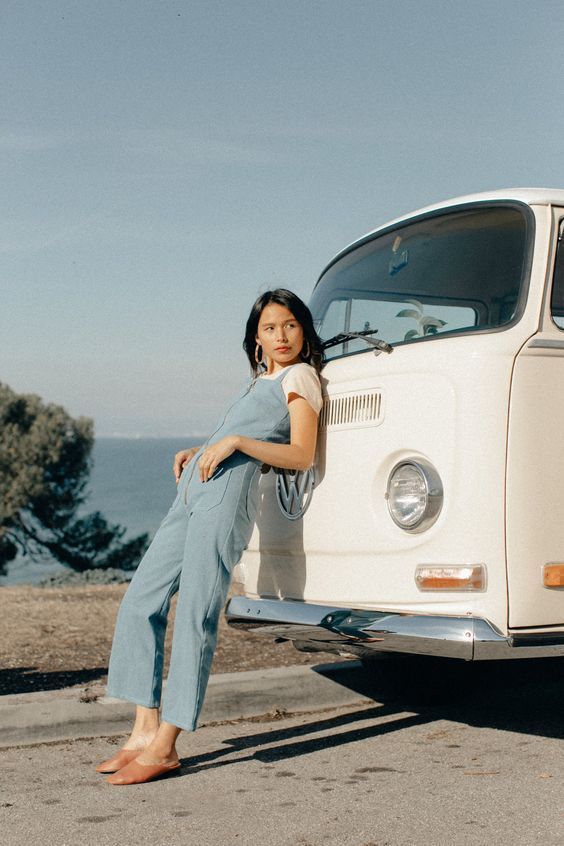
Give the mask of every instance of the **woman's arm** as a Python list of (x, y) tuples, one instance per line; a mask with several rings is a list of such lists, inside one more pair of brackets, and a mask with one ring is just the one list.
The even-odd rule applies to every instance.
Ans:
[(315, 455), (318, 425), (318, 416), (306, 399), (297, 394), (291, 393), (288, 396), (290, 419), (290, 444), (280, 444), (254, 439), (239, 435), (228, 436), (207, 447), (198, 462), (201, 480), (206, 481), (212, 476), (219, 464), (237, 450), (274, 467), (299, 470), (305, 470), (312, 466)]
[(317, 438), (318, 422), (318, 416), (312, 408), (308, 401), (299, 395), (290, 393), (288, 397), (290, 418), (290, 444), (280, 444), (248, 438), (243, 436), (237, 436), (236, 449), (263, 462), (275, 467), (300, 470), (306, 470), (310, 468), (314, 461)]

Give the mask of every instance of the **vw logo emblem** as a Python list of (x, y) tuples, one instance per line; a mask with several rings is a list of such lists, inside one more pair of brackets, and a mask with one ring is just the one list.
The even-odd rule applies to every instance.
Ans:
[(311, 501), (314, 484), (314, 470), (312, 466), (306, 471), (278, 470), (276, 482), (276, 496), (282, 514), (289, 520), (296, 520), (302, 517), (306, 511)]

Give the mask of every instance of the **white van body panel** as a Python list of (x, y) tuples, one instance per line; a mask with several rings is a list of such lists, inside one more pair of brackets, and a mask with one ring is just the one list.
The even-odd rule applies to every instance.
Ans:
[[(371, 350), (330, 360), (321, 374), (326, 403), (339, 397), (378, 393), (376, 418), (362, 423), (339, 422), (320, 427), (315, 469), (316, 482), (309, 508), (301, 520), (286, 520), (277, 504), (274, 472), (262, 476), (260, 506), (255, 530), (235, 574), (250, 605), (262, 599), (277, 619), (284, 620), (284, 609), (309, 607), (365, 609), (402, 615), (400, 619), (464, 618), (489, 622), (510, 654), (511, 627), (539, 633), (564, 626), (564, 589), (546, 589), (542, 583), (542, 564), (564, 560), (564, 454), (559, 439), (564, 427), (564, 348), (530, 346), (533, 341), (564, 339), (564, 333), (550, 318), (549, 296), (556, 221), (564, 216), (564, 190), (516, 189), (458, 197), (417, 211), (386, 224), (381, 230), (431, 211), (482, 201), (502, 200), (527, 202), (535, 217), (535, 238), (525, 312), (516, 324), (507, 328), (430, 337), (396, 345), (392, 355)], [(389, 473), (399, 461), (411, 458), (428, 460), (440, 474), (445, 498), (438, 520), (425, 531), (413, 534), (398, 527), (389, 515), (386, 496)], [(484, 564), (487, 572), (486, 590), (470, 592), (420, 592), (415, 581), (416, 566)], [(538, 644), (532, 654), (559, 648)], [(259, 620), (260, 603), (247, 612)]]
[[(507, 465), (507, 542), (509, 605), (509, 625), (513, 628), (564, 625), (564, 590), (560, 588), (546, 588), (543, 583), (544, 564), (564, 562), (564, 331), (555, 324), (550, 315), (550, 287), (548, 283), (541, 314), (539, 331), (524, 345), (516, 359), (511, 394)], [(555, 234), (564, 215), (564, 207), (553, 210)], [(553, 261), (549, 260), (547, 278), (550, 284)]]
[[(244, 574), (245, 594), (250, 597), (280, 597), (336, 606), (485, 616), (503, 631), (507, 630), (507, 584), (505, 550), (505, 473), (509, 394), (516, 353), (537, 330), (547, 260), (540, 246), (533, 260), (529, 298), (538, 302), (515, 327), (506, 331), (450, 337), (396, 347), (393, 354), (375, 356), (372, 351), (331, 361), (322, 372), (326, 397), (360, 391), (378, 391), (382, 394), (381, 418), (373, 425), (321, 429), (316, 467), (316, 485), (310, 507), (301, 521), (289, 521), (281, 515), (274, 491), (275, 477), (272, 471), (261, 479), (261, 504), (257, 525), (238, 572)], [(425, 457), (437, 468), (445, 489), (443, 510), (434, 526), (420, 534), (409, 534), (395, 525), (388, 512), (385, 496), (389, 472), (401, 458)], [(420, 593), (414, 579), (417, 564), (451, 565), (483, 562), (487, 566), (488, 586), (484, 593)], [(550, 229), (550, 211), (545, 207), (535, 208), (538, 228)]]

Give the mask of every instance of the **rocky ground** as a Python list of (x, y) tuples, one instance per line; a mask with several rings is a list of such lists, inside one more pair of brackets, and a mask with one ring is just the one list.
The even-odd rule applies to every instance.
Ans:
[[(98, 584), (57, 587), (40, 587), (21, 585), (0, 588), (0, 694), (54, 689), (105, 679), (117, 610), (128, 584)], [(301, 653), (288, 643), (277, 644), (265, 638), (229, 628), (222, 614), (217, 649), (212, 668), (213, 673), (233, 672), (301, 664), (309, 664), (342, 659), (335, 655), (322, 653)], [(165, 674), (168, 667), (176, 601), (173, 597), (166, 640)]]

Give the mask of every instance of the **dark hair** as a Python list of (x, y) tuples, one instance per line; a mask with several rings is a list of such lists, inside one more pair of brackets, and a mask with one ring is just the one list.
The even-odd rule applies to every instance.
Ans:
[(286, 307), (300, 324), (304, 334), (304, 344), (300, 357), (303, 361), (312, 365), (319, 374), (324, 363), (324, 358), (320, 339), (314, 327), (312, 315), (307, 305), (296, 295), (286, 289), (278, 288), (271, 291), (267, 291), (260, 295), (252, 307), (246, 326), (243, 347), (247, 355), (254, 376), (258, 375), (261, 368), (255, 358), (256, 338), (260, 317), (264, 308), (272, 302)]

